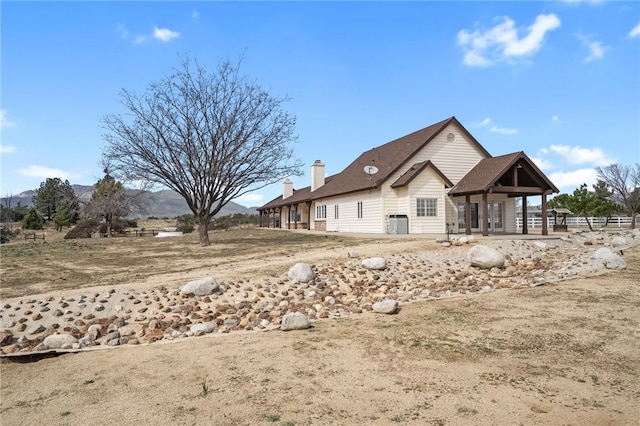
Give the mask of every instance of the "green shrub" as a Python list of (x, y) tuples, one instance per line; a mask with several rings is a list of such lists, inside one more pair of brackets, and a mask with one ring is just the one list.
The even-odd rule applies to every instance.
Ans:
[(189, 214), (185, 214), (177, 217), (176, 220), (176, 226), (177, 230), (182, 232), (186, 234), (194, 231), (195, 227), (195, 219), (193, 215)]
[(11, 238), (12, 238), (16, 235), (6, 226), (2, 226), (0, 229), (0, 243), (3, 244), (9, 242)]
[(38, 213), (35, 208), (30, 208), (25, 215), (22, 221), (22, 226), (24, 229), (39, 230), (43, 229), (44, 220)]
[(78, 222), (78, 224), (67, 233), (64, 238), (67, 239), (90, 238), (94, 232), (98, 231), (101, 225), (99, 221), (91, 219), (92, 220), (82, 220)]

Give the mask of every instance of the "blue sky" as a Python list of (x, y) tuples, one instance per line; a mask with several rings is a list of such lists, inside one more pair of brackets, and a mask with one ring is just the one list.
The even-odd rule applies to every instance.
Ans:
[[(100, 120), (108, 113), (124, 113), (117, 94), (123, 88), (141, 93), (148, 85), (181, 64), (178, 56), (188, 52), (204, 65), (213, 67), (222, 59), (244, 57), (241, 71), (277, 97), (291, 97), (285, 108), (297, 117), (298, 143), (292, 147), (304, 164), (305, 176), (293, 178), (295, 187), (309, 186), (309, 166), (316, 158), (325, 162), (327, 175), (339, 172), (364, 151), (454, 115), (493, 156), (524, 150), (563, 192), (571, 192), (582, 183), (596, 183), (595, 167), (613, 163), (632, 164), (640, 161), (640, 2), (572, 1), (511, 2), (1, 2), (1, 36), (0, 149), (1, 161), (0, 196), (37, 188), (48, 177), (59, 177), (75, 184), (93, 184), (101, 175), (100, 157), (104, 145)], [(246, 206), (258, 206), (281, 194), (282, 184), (275, 184), (235, 200)]]

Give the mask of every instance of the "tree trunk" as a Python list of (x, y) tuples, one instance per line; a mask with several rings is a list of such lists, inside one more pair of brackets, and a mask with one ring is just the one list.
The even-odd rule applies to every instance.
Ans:
[(632, 212), (631, 221), (631, 225), (630, 225), (632, 230), (635, 229), (636, 221), (636, 216), (635, 212)]
[(590, 231), (593, 231), (593, 229), (590, 221), (588, 217), (585, 215), (584, 217), (586, 221)]
[(201, 247), (209, 246), (210, 242), (208, 232), (209, 231), (210, 219), (208, 215), (206, 216), (198, 218), (198, 224), (199, 242)]

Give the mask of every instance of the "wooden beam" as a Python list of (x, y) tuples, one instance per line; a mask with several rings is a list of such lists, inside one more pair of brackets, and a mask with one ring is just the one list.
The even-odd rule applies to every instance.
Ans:
[(488, 207), (487, 192), (483, 192), (482, 197), (482, 234), (483, 236), (487, 236), (489, 235), (488, 226), (489, 220)]
[(522, 195), (523, 221), (523, 226), (522, 233), (523, 235), (528, 234), (527, 215), (527, 199), (526, 195)]
[(547, 203), (546, 192), (542, 194), (542, 235), (548, 235), (547, 214)]
[(541, 187), (506, 186), (505, 186), (495, 186), (490, 189), (490, 192), (495, 193), (523, 194), (524, 195), (542, 195), (545, 191), (545, 189)]
[(465, 229), (466, 235), (471, 235), (471, 220), (470, 195), (466, 195), (465, 198)]

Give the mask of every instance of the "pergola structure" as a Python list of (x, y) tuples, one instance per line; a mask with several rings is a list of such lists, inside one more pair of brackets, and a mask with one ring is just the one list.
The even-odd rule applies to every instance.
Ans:
[(523, 223), (522, 234), (528, 234), (527, 217), (527, 196), (542, 196), (542, 235), (548, 235), (547, 216), (547, 196), (553, 193), (559, 192), (558, 188), (549, 180), (527, 156), (521, 151), (515, 153), (483, 159), (449, 191), (449, 196), (465, 196), (465, 214), (466, 234), (471, 235), (471, 195), (482, 194), (482, 235), (489, 236), (488, 221), (488, 194), (506, 194), (510, 197), (522, 197), (523, 213)]

